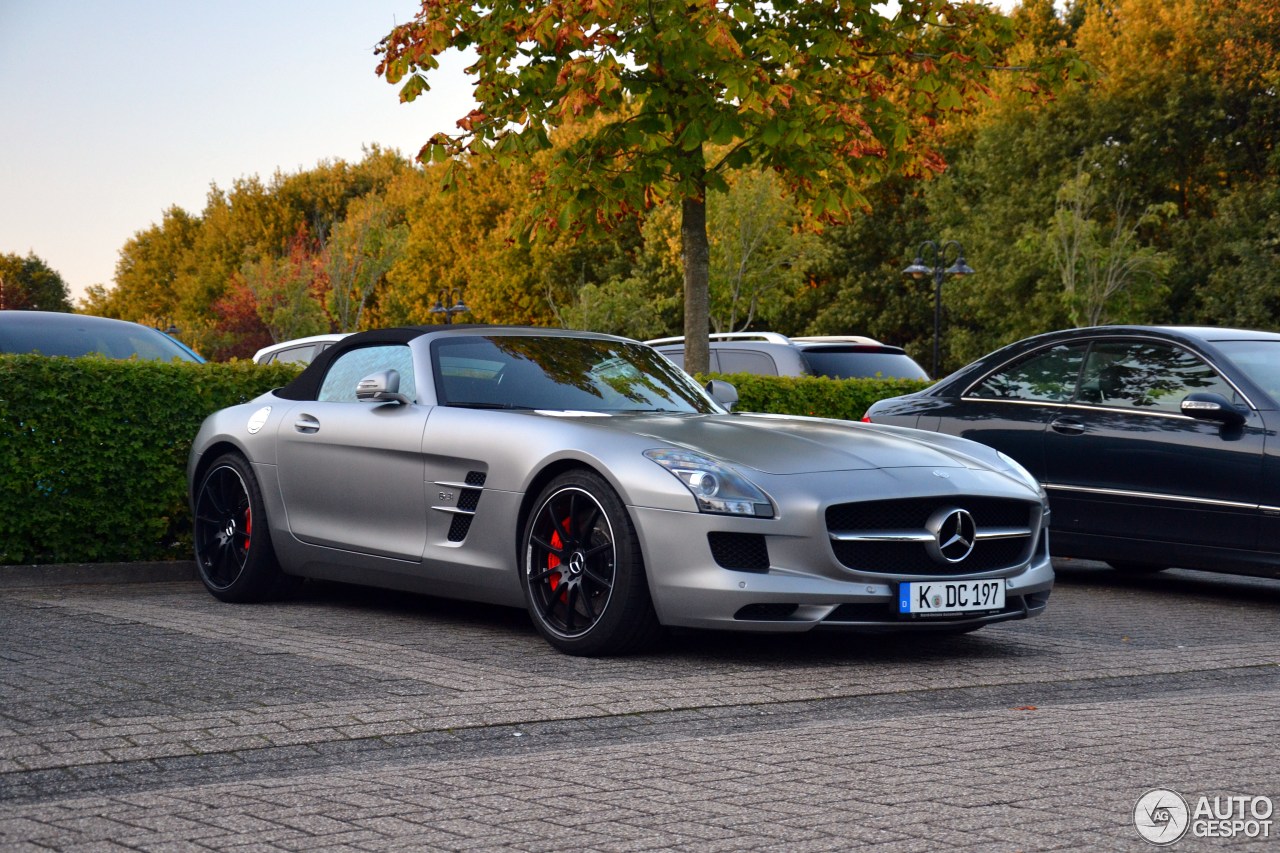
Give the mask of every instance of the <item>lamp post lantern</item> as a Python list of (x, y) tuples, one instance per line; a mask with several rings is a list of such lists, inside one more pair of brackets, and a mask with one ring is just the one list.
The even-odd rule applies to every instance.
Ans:
[[(430, 313), (443, 315), (443, 324), (452, 324), (452, 317), (456, 314), (469, 312), (469, 307), (463, 302), (460, 290), (456, 289), (440, 289), (435, 305), (430, 309)], [(447, 305), (450, 301), (455, 304)]]
[[(931, 275), (934, 283), (934, 324), (933, 333), (932, 376), (935, 380), (939, 378), (940, 352), (941, 303), (942, 285), (946, 276), (968, 276), (976, 272), (966, 264), (963, 247), (956, 240), (948, 240), (940, 243), (932, 240), (926, 240), (920, 245), (913, 263), (904, 270), (902, 274), (919, 280)], [(948, 266), (947, 257), (954, 248), (954, 261)]]

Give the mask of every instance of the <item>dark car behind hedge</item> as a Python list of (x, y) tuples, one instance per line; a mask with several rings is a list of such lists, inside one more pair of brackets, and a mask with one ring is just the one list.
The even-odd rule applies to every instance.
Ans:
[(866, 414), (869, 421), (947, 433), (979, 441), (1017, 459), (1039, 479), (1051, 497), (1051, 551), (1058, 555), (1105, 560), (1121, 570), (1148, 571), (1176, 567), (1280, 577), (1280, 352), (1280, 333), (1218, 328), (1115, 326), (1066, 330), (1019, 341), (989, 355), (923, 391), (874, 403)]

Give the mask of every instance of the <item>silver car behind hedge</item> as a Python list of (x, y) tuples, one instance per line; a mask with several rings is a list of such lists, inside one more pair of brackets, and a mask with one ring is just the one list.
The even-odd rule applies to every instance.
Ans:
[(227, 602), (280, 597), (297, 578), (329, 579), (523, 607), (552, 646), (576, 655), (619, 654), (645, 648), (668, 626), (779, 632), (822, 628), (962, 631), (1043, 612), (1052, 586), (1044, 492), (1017, 463), (983, 446), (955, 437), (865, 424), (730, 412), (652, 349), (630, 340), (592, 333), (537, 329), (437, 326), (362, 332), (325, 351), (290, 385), (208, 417), (195, 440), (188, 467), (198, 568), (209, 592)]

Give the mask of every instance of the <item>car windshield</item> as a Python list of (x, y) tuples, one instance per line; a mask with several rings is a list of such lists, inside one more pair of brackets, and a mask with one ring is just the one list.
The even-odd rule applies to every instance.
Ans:
[(806, 350), (802, 357), (810, 371), (816, 375), (834, 378), (867, 378), (879, 376), (887, 378), (928, 379), (927, 373), (907, 355), (900, 353), (869, 351), (824, 349), (820, 350)]
[(1275, 402), (1280, 402), (1280, 340), (1238, 340), (1236, 341), (1214, 341), (1214, 345), (1229, 357), (1233, 363), (1257, 385), (1263, 389)]
[(650, 347), (624, 341), (548, 336), (486, 335), (435, 340), (431, 349), (438, 396), (444, 406), (602, 412), (645, 412), (708, 413), (721, 411), (689, 377)]

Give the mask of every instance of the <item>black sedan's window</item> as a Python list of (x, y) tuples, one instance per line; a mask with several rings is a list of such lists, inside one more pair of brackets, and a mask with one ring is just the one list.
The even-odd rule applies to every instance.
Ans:
[(1219, 394), (1236, 404), (1243, 402), (1235, 391), (1206, 361), (1183, 349), (1162, 343), (1130, 341), (1102, 341), (1094, 345), (1083, 373), (1081, 385), (1081, 401), (1109, 407), (1132, 408), (1150, 411), (1177, 413), (1184, 398), (1192, 392), (1211, 392)]
[(1238, 368), (1275, 400), (1280, 401), (1280, 341), (1268, 340), (1241, 340), (1239, 341), (1220, 341), (1215, 343), (1231, 360)]
[(697, 385), (663, 356), (646, 346), (619, 341), (580, 338), (491, 335), (440, 339), (431, 345), (439, 399), (444, 405), (461, 407), (610, 412), (711, 412), (716, 410)]
[(394, 370), (399, 373), (400, 381), (399, 392), (416, 402), (416, 386), (411, 351), (407, 345), (364, 346), (343, 354), (336, 359), (326, 374), (317, 399), (321, 401), (338, 402), (356, 402), (356, 388), (361, 379), (384, 370)]
[(1068, 402), (1073, 398), (1086, 345), (1082, 344), (1062, 344), (1038, 351), (992, 374), (971, 389), (966, 396), (988, 399), (1000, 399), (1042, 402)]

